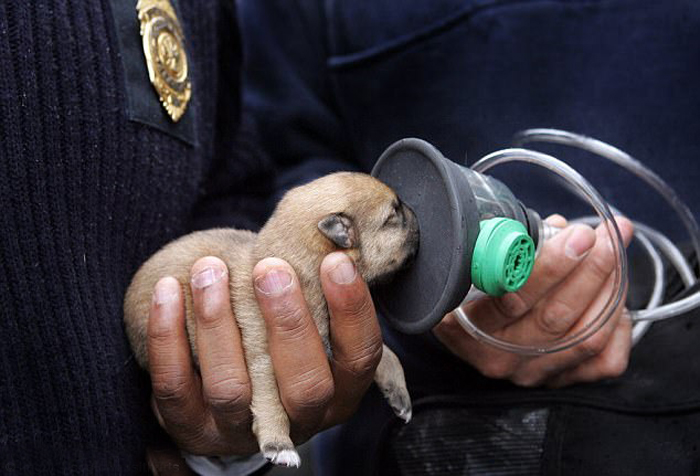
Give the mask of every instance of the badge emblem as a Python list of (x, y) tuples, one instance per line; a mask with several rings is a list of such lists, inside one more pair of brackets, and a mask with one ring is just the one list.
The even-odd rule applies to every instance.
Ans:
[(149, 74), (150, 80), (159, 96), (161, 102), (173, 122), (177, 122), (185, 112), (191, 95), (191, 84), (188, 71), (188, 63), (182, 30), (174, 9), (169, 0), (138, 0), (137, 8), (143, 47)]

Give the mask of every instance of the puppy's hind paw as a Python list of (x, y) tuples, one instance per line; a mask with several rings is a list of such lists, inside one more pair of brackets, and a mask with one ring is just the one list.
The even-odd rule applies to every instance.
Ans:
[(294, 467), (300, 467), (301, 461), (299, 454), (295, 449), (283, 449), (279, 447), (274, 447), (271, 446), (263, 448), (263, 453), (264, 457), (274, 464), (279, 466)]
[(413, 409), (409, 408), (408, 409), (404, 408), (397, 412), (395, 409), (395, 414), (406, 423), (410, 422), (412, 418), (412, 410)]
[(385, 395), (388, 401), (388, 402), (396, 416), (403, 420), (405, 423), (409, 423), (412, 417), (412, 405), (410, 397), (405, 389), (396, 389), (387, 395)]
[(406, 384), (402, 366), (396, 355), (384, 344), (382, 357), (375, 374), (375, 381), (394, 413), (406, 423), (410, 422), (412, 415), (412, 408), (411, 399)]

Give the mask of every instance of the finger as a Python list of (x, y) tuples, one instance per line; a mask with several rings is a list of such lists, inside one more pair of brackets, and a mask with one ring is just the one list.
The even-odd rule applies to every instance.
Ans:
[[(607, 341), (619, 314), (609, 320), (608, 326), (582, 346), (570, 351), (565, 351), (535, 358), (507, 354), (470, 338), (465, 338), (465, 334), (456, 325), (444, 325), (453, 322), (446, 319), (435, 329), (435, 334), (453, 352), (470, 363), (488, 377), (514, 380), (521, 385), (530, 386), (540, 385), (546, 378), (591, 357), (601, 345)], [(543, 336), (536, 328), (531, 332), (518, 335), (508, 333), (514, 326), (494, 331), (496, 337), (524, 345), (545, 344), (550, 336)], [(597, 316), (600, 309), (604, 307), (613, 284), (611, 278), (607, 290), (601, 293), (601, 298), (591, 306), (591, 318), (583, 321), (581, 325)], [(531, 320), (529, 313), (521, 322), (526, 323)], [(482, 313), (490, 308), (484, 307), (476, 310)], [(491, 310), (492, 315), (500, 311), (500, 307)], [(539, 280), (539, 276), (533, 274), (532, 281)], [(631, 235), (631, 229), (622, 233)], [(468, 310), (471, 318), (475, 312)]]
[(562, 373), (550, 381), (547, 385), (553, 388), (559, 388), (577, 383), (593, 382), (606, 378), (613, 378), (622, 375), (627, 368), (632, 344), (632, 326), (631, 321), (627, 315), (623, 315), (619, 321), (604, 351), (595, 357), (572, 369)]
[[(542, 331), (557, 336), (567, 331), (578, 319), (596, 296), (597, 296), (613, 271), (616, 263), (615, 249), (604, 225), (600, 225), (596, 230), (596, 245), (582, 263), (536, 310), (537, 318), (533, 321), (538, 324)], [(632, 236), (632, 227), (630, 222), (623, 218), (617, 220), (622, 233), (625, 247), (629, 244)]]
[[(601, 297), (608, 298), (613, 283), (608, 284), (616, 263), (614, 249), (604, 227), (600, 226), (596, 231), (596, 242), (594, 247), (576, 269), (533, 310), (528, 319), (522, 319), (514, 323), (502, 332), (512, 342), (528, 343), (545, 345), (567, 333), (594, 301), (600, 301)], [(629, 243), (633, 230), (631, 223), (622, 217), (617, 219), (625, 246)], [(591, 319), (595, 318), (596, 312), (590, 312)], [(600, 292), (605, 285), (607, 292)]]
[(330, 338), (333, 350), (332, 363), (335, 392), (326, 424), (332, 424), (344, 420), (352, 414), (372, 381), (382, 354), (382, 337), (372, 299), (366, 284), (359, 275), (352, 259), (342, 252), (328, 254), (320, 266), (320, 276), (330, 315)]
[[(595, 333), (569, 349), (531, 359), (521, 361), (518, 369), (514, 372), (512, 380), (516, 384), (528, 387), (539, 386), (570, 369), (574, 369), (595, 358), (606, 349), (613, 334), (617, 328), (624, 311), (624, 307), (619, 307), (606, 323)], [(571, 331), (569, 335), (575, 335), (586, 330), (599, 315), (606, 305), (610, 294), (614, 286), (614, 280), (612, 276), (607, 279), (606, 284), (584, 315)]]
[(156, 284), (148, 322), (147, 339), (150, 372), (155, 403), (165, 427), (177, 441), (187, 444), (200, 442), (204, 438), (206, 415), (205, 408), (201, 396), (201, 389), (192, 364), (185, 328), (184, 305), (180, 283), (172, 277), (165, 277)]
[(228, 271), (224, 261), (214, 257), (206, 257), (195, 262), (191, 270), (191, 287), (196, 327), (196, 340), (204, 398), (219, 428), (229, 431), (234, 428), (247, 427), (250, 423), (250, 413), (251, 387), (246, 367), (240, 333), (232, 313)]
[(568, 224), (568, 220), (567, 222), (566, 218), (559, 214), (553, 214), (549, 216), (544, 221), (548, 223), (548, 224), (557, 228), (565, 228)]
[(333, 379), (324, 346), (317, 328), (309, 311), (294, 270), (285, 261), (275, 258), (266, 258), (258, 263), (253, 270), (256, 297), (266, 325), (269, 349), (282, 402), (293, 425), (294, 438), (303, 439), (314, 433), (319, 427), (328, 404), (333, 394)]
[(483, 299), (469, 304), (466, 310), (467, 314), (475, 325), (484, 332), (491, 333), (503, 328), (519, 319), (534, 307), (542, 298), (546, 296), (570, 274), (574, 271), (584, 257), (594, 245), (596, 238), (594, 231), (590, 227), (583, 225), (573, 225), (543, 243), (541, 252), (534, 265), (533, 270), (526, 284), (517, 293), (509, 293), (499, 298)]

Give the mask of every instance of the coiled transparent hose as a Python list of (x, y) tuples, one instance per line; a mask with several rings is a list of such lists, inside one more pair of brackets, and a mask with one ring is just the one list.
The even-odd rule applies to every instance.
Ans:
[(505, 350), (517, 353), (534, 355), (555, 352), (567, 349), (583, 341), (599, 330), (612, 316), (621, 304), (627, 288), (627, 260), (620, 232), (609, 207), (596, 190), (581, 175), (568, 165), (549, 155), (526, 149), (505, 149), (488, 155), (475, 163), (471, 169), (483, 173), (495, 166), (510, 162), (524, 162), (540, 166), (558, 175), (590, 203), (595, 210), (610, 236), (614, 251), (615, 265), (613, 273), (614, 285), (611, 293), (599, 315), (587, 322), (578, 330), (554, 340), (530, 344), (511, 342), (499, 339), (483, 331), (470, 319), (461, 306), (454, 311), (455, 317), (465, 330), (478, 339)]
[[(471, 167), (476, 171), (483, 172), (502, 163), (517, 161), (540, 165), (563, 178), (569, 189), (592, 205), (598, 216), (584, 217), (573, 221), (596, 225), (604, 222), (615, 251), (615, 285), (603, 309), (595, 319), (589, 322), (575, 334), (554, 341), (533, 345), (503, 341), (480, 330), (468, 317), (461, 306), (453, 312), (459, 323), (473, 336), (505, 350), (525, 354), (551, 353), (569, 348), (590, 336), (604, 325), (622, 303), (627, 284), (627, 270), (626, 257), (619, 230), (612, 216), (611, 208), (618, 215), (622, 214), (608, 206), (595, 189), (579, 174), (566, 164), (549, 155), (527, 149), (507, 149), (489, 154)], [(700, 291), (673, 303), (662, 305), (665, 287), (664, 261), (660, 258), (662, 254), (675, 269), (686, 287), (690, 287), (698, 281), (692, 268), (678, 248), (661, 233), (639, 222), (633, 222), (635, 229), (635, 238), (650, 258), (655, 275), (654, 286), (645, 309), (629, 311), (634, 324), (632, 335), (633, 344), (638, 343), (654, 321), (675, 317), (700, 306)], [(569, 132), (553, 129), (531, 129), (516, 134), (514, 143), (521, 145), (530, 142), (546, 142), (572, 146), (592, 153), (614, 162), (643, 180), (657, 191), (676, 212), (687, 229), (697, 256), (700, 256), (700, 228), (689, 208), (682, 202), (673, 189), (656, 174), (641, 163), (622, 151), (601, 141)], [(556, 234), (556, 230), (544, 229), (541, 236), (550, 237)], [(475, 299), (479, 293), (471, 291), (465, 302)]]
[(688, 206), (682, 201), (671, 187), (653, 171), (623, 151), (611, 145), (596, 139), (566, 131), (548, 128), (538, 128), (521, 131), (514, 136), (514, 144), (520, 146), (530, 142), (541, 142), (561, 144), (585, 150), (614, 162), (638, 177), (655, 189), (676, 212), (689, 233), (696, 255), (700, 257), (700, 227)]
[(648, 226), (638, 222), (634, 222), (635, 226), (635, 232), (639, 232), (643, 234), (660, 250), (674, 267), (675, 267), (686, 287), (691, 287), (697, 280), (691, 267), (680, 250), (665, 236), (656, 230)]
[[(514, 142), (521, 145), (530, 142), (546, 142), (567, 145), (591, 152), (616, 163), (646, 182), (656, 190), (676, 212), (688, 231), (696, 256), (700, 257), (700, 228), (694, 216), (687, 205), (681, 201), (673, 189), (655, 173), (640, 162), (616, 147), (595, 139), (566, 131), (542, 128), (525, 130), (515, 135)], [(700, 306), (700, 291), (678, 301), (652, 308), (630, 311), (632, 321), (656, 321), (678, 316)], [(657, 244), (678, 271), (687, 287), (696, 282), (697, 278), (680, 251), (666, 238), (662, 234), (639, 223), (635, 223), (637, 229)]]

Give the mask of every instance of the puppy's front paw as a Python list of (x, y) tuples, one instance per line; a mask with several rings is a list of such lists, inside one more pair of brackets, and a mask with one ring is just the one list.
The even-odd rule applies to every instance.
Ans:
[(271, 444), (273, 443), (263, 445), (262, 450), (263, 456), (271, 462), (276, 465), (290, 467), (299, 467), (301, 463), (300, 457), (297, 451), (292, 447), (288, 447), (287, 445), (279, 444)]

